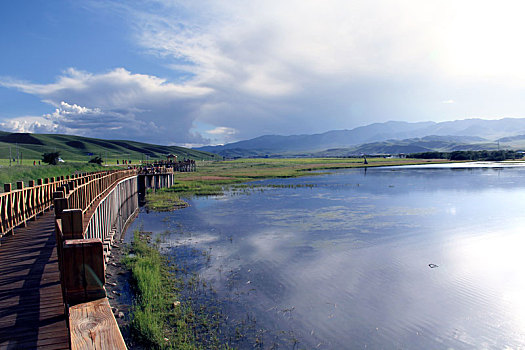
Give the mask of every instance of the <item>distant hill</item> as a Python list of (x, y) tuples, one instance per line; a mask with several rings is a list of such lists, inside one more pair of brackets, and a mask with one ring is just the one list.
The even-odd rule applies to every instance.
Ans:
[(254, 151), (258, 153), (276, 153), (311, 152), (324, 150), (329, 148), (344, 147), (394, 138), (404, 138), (411, 137), (411, 133), (418, 129), (431, 126), (434, 122), (412, 123), (391, 121), (386, 123), (376, 123), (364, 127), (360, 127), (350, 130), (339, 130), (326, 132), (321, 134), (281, 136), (279, 135), (267, 135), (248, 140), (228, 144), (221, 146), (208, 146), (197, 148), (199, 150), (222, 154), (221, 151), (234, 149), (250, 151)]
[[(497, 120), (471, 119), (443, 122), (423, 122), (413, 123), (392, 121), (383, 123), (376, 123), (348, 130), (329, 131), (321, 134), (280, 136), (281, 135), (267, 135), (248, 140), (217, 146), (207, 146), (196, 149), (217, 154), (227, 157), (280, 156), (304, 156), (318, 154), (331, 154), (341, 152), (345, 154), (380, 153), (404, 153), (423, 152), (429, 150), (465, 150), (494, 149), (498, 147), (498, 140), (502, 147), (516, 148), (525, 146), (525, 138), (517, 135), (525, 135), (525, 118), (505, 118)], [(505, 142), (510, 137), (516, 137)]]
[(12, 158), (16, 158), (17, 152), (21, 153), (23, 159), (41, 159), (42, 153), (59, 151), (62, 158), (66, 161), (87, 161), (95, 156), (100, 156), (104, 159), (113, 160), (133, 159), (131, 160), (161, 159), (165, 159), (166, 155), (171, 153), (176, 155), (181, 158), (187, 158), (203, 160), (206, 159), (222, 159), (222, 157), (206, 152), (175, 146), (166, 146), (123, 140), (107, 140), (68, 135), (50, 134), (10, 133), (0, 131), (0, 158), (5, 159), (9, 159), (10, 153)]
[[(324, 151), (314, 153), (309, 156), (316, 157), (345, 157), (354, 155), (371, 154), (404, 154), (435, 151), (447, 152), (454, 151), (479, 150), (496, 150), (498, 147), (497, 143), (491, 142), (486, 142), (464, 143), (461, 137), (454, 136), (450, 137), (438, 136), (426, 136), (428, 137), (400, 140), (392, 140), (363, 144), (356, 147), (350, 148), (329, 149)], [(464, 139), (469, 139), (469, 136)]]

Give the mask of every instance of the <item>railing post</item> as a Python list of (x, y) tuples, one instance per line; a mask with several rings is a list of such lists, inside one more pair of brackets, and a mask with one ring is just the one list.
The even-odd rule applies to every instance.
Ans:
[[(14, 233), (13, 226), (13, 199), (12, 194), (10, 194), (7, 200), (6, 205), (6, 215), (5, 213), (8, 222), (4, 224), (7, 226), (5, 227), (9, 227), (12, 229), (10, 229), (5, 233), (9, 235), (15, 234)], [(4, 186), (4, 192), (7, 193), (11, 192), (12, 188), (12, 187), (11, 183), (5, 183)]]
[(29, 200), (30, 208), (28, 208), (30, 215), (29, 221), (30, 220), (32, 221), (36, 220), (37, 209), (37, 205), (36, 190), (34, 189), (35, 185), (35, 181), (33, 180), (29, 180), (28, 185), (29, 188), (34, 188), (26, 194), (31, 197), (30, 198)]
[(45, 205), (45, 202), (46, 200), (44, 196), (44, 191), (42, 187), (43, 183), (43, 179), (39, 178), (41, 179), (37, 179), (37, 186), (39, 187), (38, 192), (39, 208), (40, 216), (41, 214), (42, 216)]
[(54, 202), (55, 216), (59, 219), (61, 214), (62, 214), (63, 210), (68, 209), (68, 203), (67, 198), (64, 198), (64, 192), (60, 191), (57, 191), (53, 193)]
[[(27, 219), (26, 214), (25, 191), (21, 191), (19, 196), (15, 197), (18, 202), (19, 203), (15, 203), (15, 208), (16, 206), (19, 210), (20, 220), (19, 226), (24, 227), (26, 227), (26, 221)], [(23, 190), (24, 188), (24, 182), (22, 181), (17, 181), (16, 186), (17, 186), (17, 190)]]
[(63, 253), (63, 281), (66, 293), (66, 303), (71, 306), (79, 303), (86, 302), (106, 297), (104, 286), (105, 280), (105, 270), (102, 241), (98, 239), (77, 239), (64, 241), (62, 255)]
[(68, 195), (70, 191), (69, 185), (70, 184), (66, 183), (62, 185), (63, 190), (64, 188), (64, 192), (67, 196)]
[(61, 212), (62, 226), (62, 231), (65, 240), (72, 239), (83, 239), (83, 216), (82, 209), (66, 209)]

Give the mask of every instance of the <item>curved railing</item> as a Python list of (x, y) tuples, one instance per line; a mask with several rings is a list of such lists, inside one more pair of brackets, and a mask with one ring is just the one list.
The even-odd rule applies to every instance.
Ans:
[[(70, 305), (100, 297), (105, 296), (104, 281), (105, 262), (109, 248), (112, 242), (108, 237), (116, 216), (107, 213), (120, 213), (120, 197), (121, 189), (125, 188), (131, 193), (137, 193), (137, 169), (101, 172), (77, 178), (58, 188), (54, 193), (55, 220), (57, 247), (65, 304)], [(87, 265), (91, 275), (85, 275)], [(110, 211), (100, 210), (107, 207)]]
[[(138, 207), (139, 175), (163, 178), (154, 180), (160, 187), (169, 186), (173, 183), (173, 167), (145, 167), (74, 175), (63, 177), (30, 181), (28, 187), (24, 187), (24, 182), (18, 181), (16, 190), (12, 190), (10, 184), (3, 185), (5, 193), (0, 194), (1, 235), (11, 232), (18, 226), (23, 226), (28, 221), (54, 206), (57, 249), (63, 297), (69, 317), (70, 340), (72, 348), (76, 348), (76, 344), (85, 344), (85, 337), (89, 338), (88, 344), (101, 342), (109, 346), (100, 348), (126, 349), (125, 345), (106, 298), (105, 284), (105, 266), (115, 232), (122, 233)], [(95, 328), (86, 330), (82, 325), (85, 318), (94, 319), (101, 317), (106, 319), (109, 314), (111, 319), (107, 326), (101, 327), (92, 322)]]
[(25, 226), (25, 224), (53, 206), (55, 198), (68, 198), (64, 208), (81, 208), (85, 214), (111, 185), (124, 178), (138, 174), (139, 169), (127, 169), (125, 170), (107, 171), (85, 174), (87, 173), (41, 179), (31, 180), (26, 187), (23, 181), (18, 181), (14, 190), (11, 184), (4, 184), (4, 193), (0, 193), (0, 236), (10, 233), (18, 226)]
[(58, 192), (63, 192), (62, 194), (56, 193), (54, 198), (64, 198), (68, 201), (63, 201), (60, 205), (62, 210), (65, 209), (81, 209), (84, 214), (92, 207), (94, 203), (102, 197), (107, 191), (111, 189), (114, 184), (121, 180), (138, 174), (138, 169), (126, 169), (128, 170), (107, 171), (88, 175), (80, 178), (74, 179), (66, 183), (62, 188), (57, 188)]

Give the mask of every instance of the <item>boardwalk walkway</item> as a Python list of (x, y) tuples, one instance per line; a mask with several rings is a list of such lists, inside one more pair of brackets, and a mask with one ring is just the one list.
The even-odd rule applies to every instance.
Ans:
[(27, 227), (16, 229), (15, 235), (2, 238), (0, 250), (0, 349), (69, 349), (68, 334), (62, 296), (60, 281), (54, 229), (54, 214), (51, 210), (36, 220), (28, 223)]

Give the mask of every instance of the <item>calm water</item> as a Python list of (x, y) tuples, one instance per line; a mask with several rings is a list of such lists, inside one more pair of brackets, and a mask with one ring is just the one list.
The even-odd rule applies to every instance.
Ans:
[[(191, 270), (198, 272), (202, 279), (212, 286), (231, 325), (251, 324), (263, 347), (322, 349), (513, 349), (524, 348), (525, 341), (525, 168), (483, 168), (465, 169), (404, 167), (396, 168), (342, 170), (321, 176), (258, 182), (263, 185), (314, 185), (310, 187), (254, 189), (243, 194), (233, 193), (218, 197), (193, 199), (189, 208), (169, 213), (141, 213), (135, 225), (142, 224), (145, 230), (166, 234), (165, 251)], [(253, 348), (253, 340), (237, 343), (240, 348)]]

